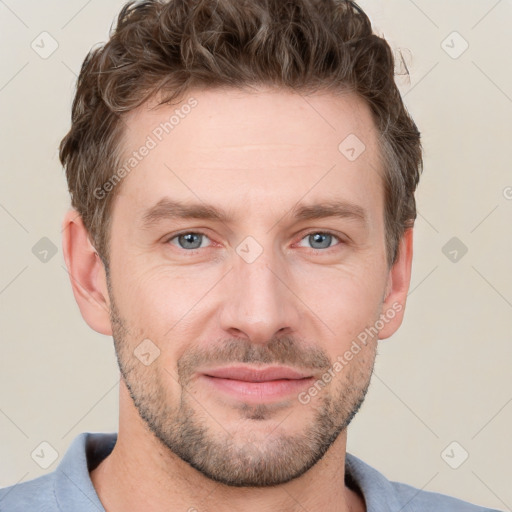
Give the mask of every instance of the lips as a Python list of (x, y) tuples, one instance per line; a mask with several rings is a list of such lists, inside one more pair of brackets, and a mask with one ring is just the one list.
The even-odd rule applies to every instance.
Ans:
[(263, 369), (253, 368), (245, 366), (234, 366), (214, 369), (203, 372), (206, 376), (218, 378), (236, 380), (250, 382), (263, 382), (279, 380), (297, 380), (311, 377), (311, 375), (288, 367), (271, 367)]
[(313, 376), (309, 373), (288, 367), (278, 366), (263, 368), (244, 366), (232, 366), (228, 367), (211, 369), (203, 371), (200, 375), (199, 381), (203, 383), (211, 390), (239, 401), (250, 403), (269, 403), (277, 401), (287, 400), (312, 384)]

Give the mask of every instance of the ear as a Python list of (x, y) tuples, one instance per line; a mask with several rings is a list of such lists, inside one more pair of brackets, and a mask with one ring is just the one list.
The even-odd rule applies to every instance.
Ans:
[(384, 322), (384, 326), (379, 333), (379, 339), (386, 339), (396, 332), (402, 322), (405, 310), (405, 305), (410, 284), (413, 250), (413, 228), (407, 228), (400, 242), (398, 255), (396, 261), (389, 272), (385, 296), (383, 302), (381, 318)]
[(63, 254), (69, 275), (74, 296), (84, 319), (91, 328), (102, 334), (108, 335), (112, 334), (110, 318), (110, 303), (108, 293), (105, 268), (97, 252), (89, 239), (89, 234), (83, 223), (82, 219), (76, 210), (71, 209), (65, 216), (62, 226), (63, 230)]

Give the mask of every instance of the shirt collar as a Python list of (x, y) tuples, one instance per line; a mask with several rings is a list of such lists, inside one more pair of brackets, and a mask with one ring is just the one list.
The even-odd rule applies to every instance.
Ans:
[(400, 510), (407, 511), (399, 502), (394, 488), (392, 484), (384, 475), (355, 456), (346, 452), (345, 463), (345, 474), (349, 476), (350, 480), (354, 481), (360, 490), (360, 494), (364, 496), (367, 512), (394, 512)]
[(117, 433), (82, 433), (75, 438), (65, 454), (56, 470), (54, 485), (55, 496), (60, 509), (64, 511), (77, 510), (81, 512), (105, 512), (90, 478), (89, 470), (94, 468), (111, 452), (117, 439)]
[[(59, 506), (63, 511), (76, 510), (83, 512), (105, 512), (93, 485), (90, 476), (89, 471), (93, 469), (105, 458), (110, 454), (117, 440), (117, 433), (91, 433), (87, 432), (79, 435), (75, 438), (65, 454), (55, 472), (54, 488), (55, 496)], [(347, 482), (358, 487), (365, 500), (367, 512), (392, 512), (401, 509), (394, 489), (390, 481), (382, 474), (352, 454), (346, 452), (345, 463), (345, 478)]]

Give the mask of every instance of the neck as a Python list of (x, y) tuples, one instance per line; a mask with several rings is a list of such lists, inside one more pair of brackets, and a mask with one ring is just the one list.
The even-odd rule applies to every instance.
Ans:
[[(118, 438), (112, 453), (101, 462), (91, 473), (91, 479), (106, 512), (120, 512), (124, 510), (162, 512), (172, 509), (199, 512), (210, 510), (221, 512), (235, 511), (256, 512), (275, 510), (286, 512), (297, 512), (307, 510), (321, 510), (327, 512), (365, 512), (364, 498), (345, 485), (346, 431), (342, 432), (322, 459), (303, 475), (285, 484), (265, 488), (231, 487), (211, 480), (182, 460), (161, 443), (148, 429), (131, 403), (129, 396), (121, 396), (120, 405), (120, 420)], [(121, 395), (128, 392), (121, 385)]]

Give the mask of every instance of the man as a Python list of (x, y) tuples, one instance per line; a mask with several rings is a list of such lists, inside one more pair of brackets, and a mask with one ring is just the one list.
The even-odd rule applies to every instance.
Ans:
[(394, 82), (392, 53), (385, 40), (373, 35), (368, 18), (355, 3), (345, 1), (283, 0), (174, 0), (166, 3), (150, 1), (128, 4), (120, 14), (117, 27), (106, 45), (91, 52), (82, 66), (73, 108), (72, 125), (60, 148), (74, 208), (64, 217), (63, 248), (74, 294), (84, 318), (92, 329), (113, 337), (121, 373), (119, 434), (84, 433), (76, 438), (55, 473), (0, 491), (0, 510), (147, 511), (379, 511), (482, 511), (482, 507), (392, 481), (346, 451), (347, 427), (364, 400), (372, 373), (378, 340), (390, 337), (402, 323), (410, 278), (416, 189), (422, 165), (419, 131), (405, 109)]

